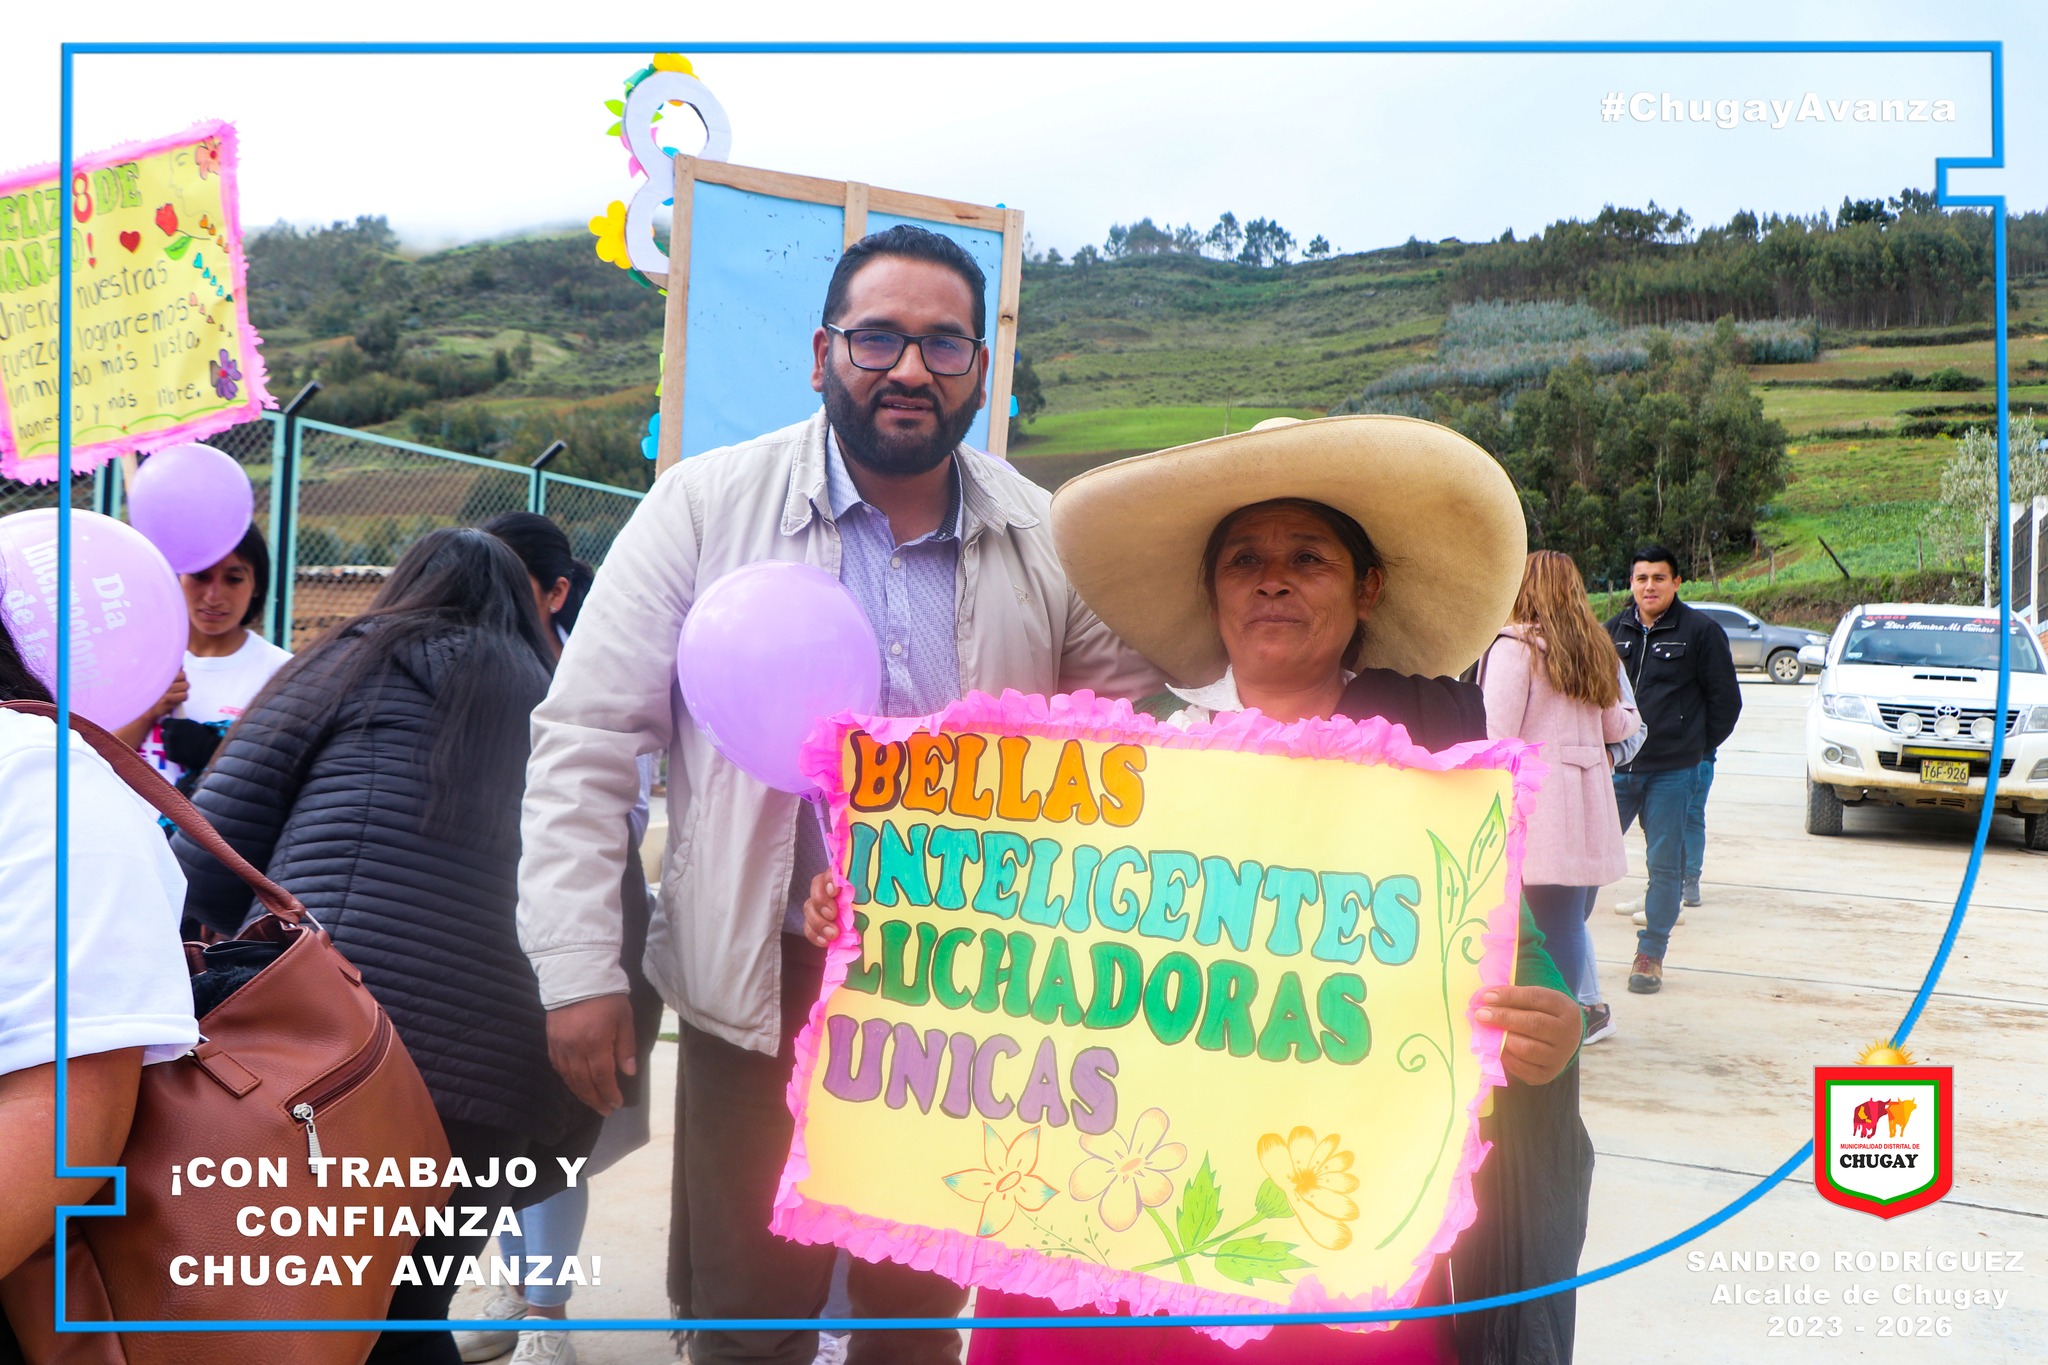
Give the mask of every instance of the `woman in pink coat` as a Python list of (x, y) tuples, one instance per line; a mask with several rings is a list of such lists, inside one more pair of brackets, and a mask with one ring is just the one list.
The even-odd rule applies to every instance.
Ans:
[[(1538, 745), (1550, 770), (1529, 817), (1522, 874), (1524, 893), (1554, 959), (1576, 995), (1587, 955), (1585, 921), (1599, 887), (1624, 876), (1626, 861), (1605, 746), (1629, 738), (1641, 725), (1637, 712), (1620, 694), (1617, 657), (1608, 634), (1592, 613), (1580, 574), (1570, 557), (1555, 551), (1530, 552), (1512, 617), (1479, 666), (1490, 738), (1517, 737)], [(1587, 1037), (1611, 1029), (1607, 1005), (1587, 1006)]]

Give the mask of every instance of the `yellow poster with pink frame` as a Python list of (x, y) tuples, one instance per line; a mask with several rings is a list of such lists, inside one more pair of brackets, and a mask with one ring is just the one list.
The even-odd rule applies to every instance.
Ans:
[(68, 186), (60, 186), (55, 165), (0, 178), (0, 475), (36, 483), (58, 478), (60, 379), (58, 285), (62, 235), (71, 235), (71, 468), (88, 472), (112, 457), (191, 441), (256, 417), (273, 403), (248, 311), (237, 194), (237, 138), (231, 123), (210, 122), (169, 137), (79, 157)]
[[(1431, 754), (1384, 720), (1275, 723), (1251, 713), (1181, 729), (1087, 694), (1053, 698), (973, 695), (924, 720), (842, 719), (810, 744), (804, 764), (830, 796), (829, 845), (844, 888), (822, 996), (799, 1040), (790, 1098), (799, 1123), (773, 1217), (777, 1233), (1075, 1307), (1197, 1314), (1411, 1307), (1433, 1263), (1473, 1219), (1472, 1176), (1486, 1151), (1476, 1125), (1485, 1093), (1502, 1082), (1499, 1032), (1471, 1018), (1473, 995), (1513, 973), (1524, 810), (1544, 769), (1518, 740), (1478, 742)], [(1216, 1333), (1238, 1343), (1267, 1330), (1240, 1326)]]

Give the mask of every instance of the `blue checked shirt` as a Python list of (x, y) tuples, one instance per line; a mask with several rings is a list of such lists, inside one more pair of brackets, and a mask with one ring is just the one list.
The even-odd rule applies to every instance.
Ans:
[[(959, 473), (952, 474), (952, 503), (940, 527), (908, 543), (898, 544), (885, 515), (859, 498), (829, 425), (826, 438), (827, 501), (841, 539), (840, 579), (865, 612), (876, 634), (881, 664), (880, 714), (915, 717), (935, 712), (961, 696), (956, 621), (961, 510)], [(784, 932), (802, 933), (802, 907), (814, 875), (827, 869), (828, 861), (814, 809), (807, 801), (799, 808), (792, 884), (784, 921)]]

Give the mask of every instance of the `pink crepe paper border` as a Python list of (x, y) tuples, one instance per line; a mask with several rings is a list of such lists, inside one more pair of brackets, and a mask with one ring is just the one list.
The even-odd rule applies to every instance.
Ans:
[[(71, 464), (74, 473), (86, 472), (127, 451), (146, 453), (189, 441), (253, 419), (264, 409), (278, 407), (267, 387), (267, 371), (260, 352), (260, 339), (248, 317), (247, 264), (240, 229), (238, 181), (238, 136), (233, 125), (223, 119), (199, 123), (183, 132), (151, 140), (130, 142), (74, 159), (74, 171), (90, 171), (160, 153), (216, 136), (222, 143), (221, 167), (223, 232), (230, 242), (240, 367), (246, 401), (142, 436), (72, 445)], [(0, 476), (31, 483), (52, 482), (60, 477), (59, 451), (45, 456), (22, 458), (13, 437), (13, 424), (4, 386), (0, 386)], [(52, 162), (0, 178), (0, 195), (12, 194), (57, 177), (60, 166)], [(64, 231), (70, 231), (73, 223), (66, 213)]]
[[(1434, 753), (1411, 742), (1405, 728), (1379, 718), (1314, 720), (1282, 725), (1253, 710), (1219, 715), (1186, 731), (1087, 691), (1048, 697), (1005, 691), (999, 699), (977, 691), (926, 718), (868, 718), (842, 714), (822, 723), (803, 748), (800, 765), (829, 802), (828, 846), (835, 867), (843, 864), (851, 834), (841, 768), (845, 734), (862, 728), (884, 744), (921, 732), (974, 730), (1044, 737), (1339, 759), (1437, 771), (1495, 767), (1512, 772), (1514, 794), (1505, 847), (1506, 897), (1489, 915), (1479, 969), (1484, 985), (1511, 983), (1517, 940), (1526, 810), (1548, 770), (1532, 747), (1514, 739), (1465, 743)], [(841, 886), (838, 937), (828, 951), (821, 991), (795, 1044), (795, 1066), (786, 1096), (796, 1125), (773, 1210), (771, 1231), (799, 1242), (836, 1244), (869, 1261), (890, 1260), (968, 1284), (1047, 1299), (1064, 1310), (1091, 1304), (1107, 1313), (1126, 1303), (1133, 1315), (1272, 1312), (1272, 1302), (994, 1243), (954, 1230), (899, 1223), (811, 1199), (796, 1188), (808, 1172), (806, 1115), (811, 1078), (819, 1060), (825, 1007), (861, 951), (852, 929), (851, 888)], [(1479, 1137), (1479, 1113), (1490, 1091), (1483, 1087), (1469, 1107), (1466, 1132), (1444, 1221), (1416, 1261), (1413, 1276), (1396, 1290), (1353, 1296), (1329, 1294), (1312, 1275), (1295, 1286), (1287, 1312), (1366, 1311), (1413, 1306), (1435, 1261), (1477, 1217), (1471, 1180), (1490, 1146)], [(1499, 1028), (1474, 1023), (1471, 1044), (1489, 1088), (1504, 1085)], [(1268, 1335), (1268, 1326), (1199, 1328), (1233, 1347)]]

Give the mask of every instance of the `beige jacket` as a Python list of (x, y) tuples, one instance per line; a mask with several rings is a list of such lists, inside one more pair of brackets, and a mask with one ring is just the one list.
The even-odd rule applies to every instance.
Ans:
[[(549, 1009), (628, 989), (621, 963), (620, 871), (627, 855), (626, 816), (637, 796), (636, 755), (668, 749), (668, 838), (644, 962), (647, 975), (684, 1020), (737, 1045), (772, 1054), (779, 1047), (780, 933), (790, 888), (799, 799), (768, 788), (723, 759), (689, 719), (674, 681), (680, 626), (699, 590), (741, 565), (771, 559), (806, 561), (837, 575), (841, 548), (826, 493), (824, 414), (803, 423), (683, 461), (661, 477), (618, 537), (579, 617), (546, 699), (536, 710), (523, 814), (518, 929)], [(1139, 697), (1158, 688), (1159, 674), (1106, 628), (1067, 585), (1045, 523), (1050, 496), (1005, 464), (962, 447), (957, 453), (963, 503), (957, 615), (959, 674), (964, 690), (1050, 694), (1090, 688), (1101, 695)]]

